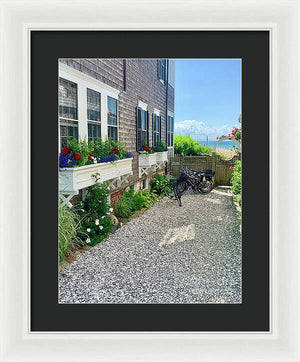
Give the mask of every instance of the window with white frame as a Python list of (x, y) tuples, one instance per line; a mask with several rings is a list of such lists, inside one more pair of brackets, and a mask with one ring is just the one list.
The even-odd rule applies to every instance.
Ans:
[(101, 118), (100, 114), (101, 110), (100, 103), (101, 105), (101, 94), (98, 92), (91, 89), (87, 88), (87, 109), (88, 131), (88, 141), (91, 141), (101, 137)]
[(166, 59), (158, 59), (157, 61), (157, 65), (158, 79), (163, 81), (164, 82), (166, 78)]
[(137, 147), (137, 151), (141, 151), (143, 145), (149, 145), (149, 116), (148, 111), (145, 110), (140, 107), (137, 107), (136, 115), (137, 121), (136, 125), (137, 129), (137, 142), (136, 140)]
[(117, 109), (117, 99), (108, 96), (107, 99), (108, 114), (107, 114), (108, 134), (108, 139), (118, 142), (118, 128)]
[(58, 100), (59, 106), (60, 133), (60, 143), (61, 147), (67, 146), (68, 138), (74, 138), (78, 139), (78, 95), (77, 84), (63, 78), (59, 78)]
[(169, 115), (168, 115), (167, 132), (167, 145), (168, 147), (172, 147), (174, 144), (174, 117)]
[(153, 147), (156, 147), (158, 143), (161, 139), (161, 116), (156, 113), (153, 113), (152, 116), (152, 120), (153, 138)]

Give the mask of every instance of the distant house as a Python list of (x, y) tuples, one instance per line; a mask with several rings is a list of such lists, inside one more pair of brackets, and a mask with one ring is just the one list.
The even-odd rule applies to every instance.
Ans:
[(118, 192), (126, 187), (130, 186), (136, 189), (148, 188), (149, 180), (155, 173), (165, 171), (166, 161), (161, 168), (156, 165), (155, 159), (151, 165), (142, 167), (139, 163), (139, 152), (144, 143), (154, 147), (160, 139), (167, 144), (169, 156), (173, 154), (174, 138), (174, 105), (175, 61), (171, 59), (75, 59), (59, 59), (59, 79), (58, 83), (59, 105), (59, 149), (66, 145), (68, 137), (90, 140), (100, 137), (104, 140), (108, 138), (114, 140), (118, 140), (124, 143), (128, 152), (133, 153), (132, 174), (127, 178), (125, 183), (114, 185), (112, 194)]

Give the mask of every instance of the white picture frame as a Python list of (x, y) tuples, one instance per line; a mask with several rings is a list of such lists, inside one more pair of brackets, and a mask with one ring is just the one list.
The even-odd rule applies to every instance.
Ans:
[[(176, 0), (151, 1), (113, 0), (76, 2), (64, 1), (0, 1), (1, 83), (0, 107), (1, 117), (1, 218), (1, 322), (1, 362), (16, 361), (104, 361), (131, 361), (175, 361), (230, 362), (234, 361), (295, 362), (300, 361), (299, 346), (300, 335), (299, 304), (299, 239), (297, 229), (299, 225), (299, 188), (296, 183), (300, 179), (299, 164), (299, 140), (300, 134), (299, 97), (299, 29), (300, 13), (298, 1), (269, 0), (264, 2), (255, 0), (236, 1), (230, 0), (208, 1), (188, 0), (180, 2)], [(30, 34), (32, 30), (266, 30), (270, 31), (271, 77), (271, 131), (270, 135), (271, 173), (270, 214), (271, 246), (270, 251), (271, 271), (271, 331), (263, 333), (196, 332), (190, 333), (169, 332), (107, 333), (96, 333), (29, 332), (30, 222)]]

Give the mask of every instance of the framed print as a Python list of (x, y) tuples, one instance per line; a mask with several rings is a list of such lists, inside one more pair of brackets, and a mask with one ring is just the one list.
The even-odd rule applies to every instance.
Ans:
[[(269, 331), (269, 291), (268, 194), (263, 191), (268, 189), (269, 77), (269, 32), (194, 32), (149, 32), (50, 32), (31, 32), (31, 90), (32, 134), (31, 151), (36, 157), (32, 165), (32, 231), (34, 236), (31, 243), (31, 331), (170, 331)], [(214, 97), (207, 118), (217, 106), (224, 113), (232, 101), (228, 98), (225, 105), (216, 106), (230, 91), (236, 107), (236, 121), (242, 117), (242, 156), (240, 147), (229, 167), (243, 164), (242, 183), (243, 205), (242, 227), (239, 231), (238, 213), (231, 208), (232, 198), (226, 192), (229, 182), (223, 178), (219, 168), (226, 166), (213, 149), (233, 140), (240, 146), (240, 137), (214, 142), (214, 148), (201, 145), (201, 134), (180, 135), (175, 107), (179, 108), (180, 77), (185, 77), (189, 84), (185, 94), (193, 87), (188, 75), (190, 66), (194, 70), (192, 78), (205, 67), (207, 74), (212, 66), (214, 75), (219, 70), (225, 92), (219, 97)], [(44, 237), (48, 255), (57, 255), (57, 244), (52, 243), (59, 227), (61, 239), (66, 228), (60, 217), (60, 212), (80, 218), (77, 236), (85, 252), (59, 272), (57, 281), (56, 263), (32, 255), (42, 255), (46, 248), (39, 241), (48, 225), (54, 225)], [(155, 186), (176, 180), (176, 188), (162, 200), (155, 202), (141, 217), (140, 206), (131, 211), (130, 205), (146, 195), (157, 199), (159, 189)], [(197, 155), (180, 157), (181, 169), (176, 176), (177, 148), (187, 138), (207, 150)], [(76, 44), (103, 43), (100, 59), (93, 48), (78, 49), (76, 58), (67, 57)], [(247, 192), (256, 181), (257, 158), (261, 159), (262, 166), (260, 185), (254, 197), (247, 197)], [(48, 165), (57, 171), (44, 172), (44, 182), (40, 183), (40, 165), (45, 158), (56, 160)], [(109, 235), (111, 215), (118, 218), (117, 231)], [(50, 210), (46, 218), (39, 211), (45, 202)], [(254, 133), (260, 148), (251, 149), (251, 138)], [(165, 54), (168, 59), (153, 58), (153, 46), (159, 54)], [(209, 182), (211, 172), (215, 173), (212, 186), (207, 186), (199, 177)], [(45, 114), (40, 124), (39, 116), (47, 106), (54, 112)], [(97, 138), (87, 130), (96, 126), (100, 129)], [(257, 227), (261, 238), (253, 240), (251, 232)], [(211, 141), (222, 134), (202, 133)], [(166, 144), (161, 151), (156, 148), (157, 138)], [(44, 127), (48, 123), (47, 138), (39, 137)], [(59, 125), (51, 121), (59, 108)], [(166, 75), (172, 71), (175, 66), (175, 83)], [(91, 115), (91, 89), (96, 112)], [(256, 133), (256, 124), (247, 119), (258, 119), (260, 133)], [(82, 312), (72, 323), (74, 308)], [(38, 196), (45, 187), (48, 191), (42, 199)], [(200, 49), (191, 49), (191, 44), (201, 43)], [(241, 132), (238, 126), (227, 131), (232, 133)], [(57, 170), (57, 147), (61, 153)], [(97, 172), (100, 179), (96, 184), (93, 176)], [(255, 208), (254, 199), (260, 202), (260, 209)], [(158, 161), (165, 151), (166, 161)], [(205, 158), (206, 165), (200, 166), (201, 157)], [(75, 183), (70, 187), (70, 172)], [(144, 41), (147, 47), (136, 49)], [(228, 71), (230, 75), (227, 82), (225, 75)], [(205, 82), (203, 73), (199, 81)], [(202, 91), (208, 91), (208, 83)], [(133, 219), (135, 210), (139, 216)], [(45, 83), (48, 87), (41, 93)], [(200, 85), (196, 83), (195, 93)]]
[[(92, 1), (71, 6), (67, 1), (35, 3), (28, 0), (24, 2), (1, 2), (1, 148), (3, 171), (1, 182), (4, 191), (1, 206), (1, 238), (3, 249), (1, 258), (1, 361), (93, 361), (172, 361), (176, 360), (265, 361), (299, 361), (299, 285), (299, 249), (297, 239), (299, 189), (285, 177), (299, 177), (299, 130), (299, 69), (297, 62), (299, 55), (299, 4), (292, 1), (282, 2), (273, 0), (264, 4), (248, 0), (241, 4), (224, 1), (216, 3), (189, 1), (187, 5), (166, 1), (156, 5), (150, 2)], [(151, 294), (154, 300), (132, 303), (94, 299), (77, 300), (83, 278), (76, 284), (68, 272), (61, 276), (62, 295), (59, 303), (57, 261), (57, 210), (59, 190), (58, 153), (77, 163), (87, 155), (87, 161), (76, 169), (118, 165), (124, 163), (123, 174), (117, 176), (119, 181), (129, 180), (128, 173), (143, 189), (151, 180), (140, 176), (148, 170), (155, 154), (155, 167), (165, 166), (164, 151), (157, 148), (164, 139), (169, 152), (173, 145), (177, 106), (172, 109), (160, 101), (158, 91), (154, 102), (143, 96), (134, 100), (135, 107), (126, 109), (126, 91), (139, 83), (132, 69), (153, 68), (157, 72), (151, 86), (158, 84), (165, 91), (172, 85), (171, 60), (184, 59), (206, 59), (230, 58), (241, 59), (241, 117), (243, 121), (243, 144), (242, 287), (237, 287), (237, 299), (209, 299), (209, 303), (181, 303), (174, 299), (157, 301), (165, 293)], [(97, 155), (97, 148), (91, 149), (84, 157), (84, 152), (75, 152), (77, 131), (93, 141), (105, 135), (114, 142), (125, 141), (124, 158), (119, 155), (123, 150), (119, 143), (101, 155), (99, 162), (91, 162)], [(187, 225), (172, 224), (173, 228), (165, 239), (158, 240), (164, 253), (170, 245), (191, 245), (199, 229), (176, 229)], [(124, 75), (103, 79), (81, 71), (89, 62), (96, 73), (99, 65), (95, 59), (109, 69), (111, 64), (107, 59), (115, 59), (115, 66)], [(77, 262), (79, 274), (92, 279), (86, 271), (93, 268), (94, 278), (99, 281), (110, 265), (98, 274), (84, 257), (102, 248), (97, 247), (82, 254), (82, 264)], [(120, 126), (127, 124), (120, 113), (136, 114), (136, 134), (132, 142)], [(96, 218), (91, 226), (85, 225), (85, 234), (90, 233), (95, 224), (101, 232), (102, 221)], [(168, 200), (168, 205), (185, 211), (184, 198), (182, 208), (176, 200)], [(62, 198), (65, 204), (74, 202), (69, 193)], [(116, 195), (109, 195), (115, 213)], [(213, 191), (205, 194), (206, 200), (214, 199)], [(126, 229), (127, 224), (116, 231), (117, 236)], [(64, 147), (73, 148), (70, 152), (61, 153)], [(123, 84), (113, 86), (117, 79), (121, 79)], [(72, 147), (67, 143), (70, 135), (73, 140)], [(175, 243), (186, 234), (183, 243)], [(151, 60), (143, 64), (139, 59)], [(232, 133), (237, 137), (237, 126)], [(156, 148), (154, 153), (145, 148)], [(83, 203), (89, 196), (83, 195)], [(216, 206), (218, 202), (206, 202)]]

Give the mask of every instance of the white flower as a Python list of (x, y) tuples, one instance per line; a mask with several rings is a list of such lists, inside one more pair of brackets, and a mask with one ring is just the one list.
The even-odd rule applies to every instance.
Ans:
[(99, 219), (96, 219), (95, 221), (95, 225), (99, 225)]
[(97, 163), (97, 159), (95, 157), (93, 160), (94, 165), (95, 164)]
[(85, 210), (83, 209), (80, 210), (83, 212), (85, 212)]
[(86, 241), (86, 243), (90, 243), (91, 242), (90, 238), (87, 238)]
[(124, 223), (120, 222), (120, 226), (124, 225), (122, 224)]
[(101, 226), (100, 224), (99, 229), (102, 230), (103, 228), (102, 224)]
[(87, 232), (90, 232), (92, 230), (89, 228), (87, 228)]
[(103, 215), (102, 218), (103, 220), (105, 217), (105, 215)]
[(112, 212), (113, 212), (113, 208), (110, 208), (109, 211)]

